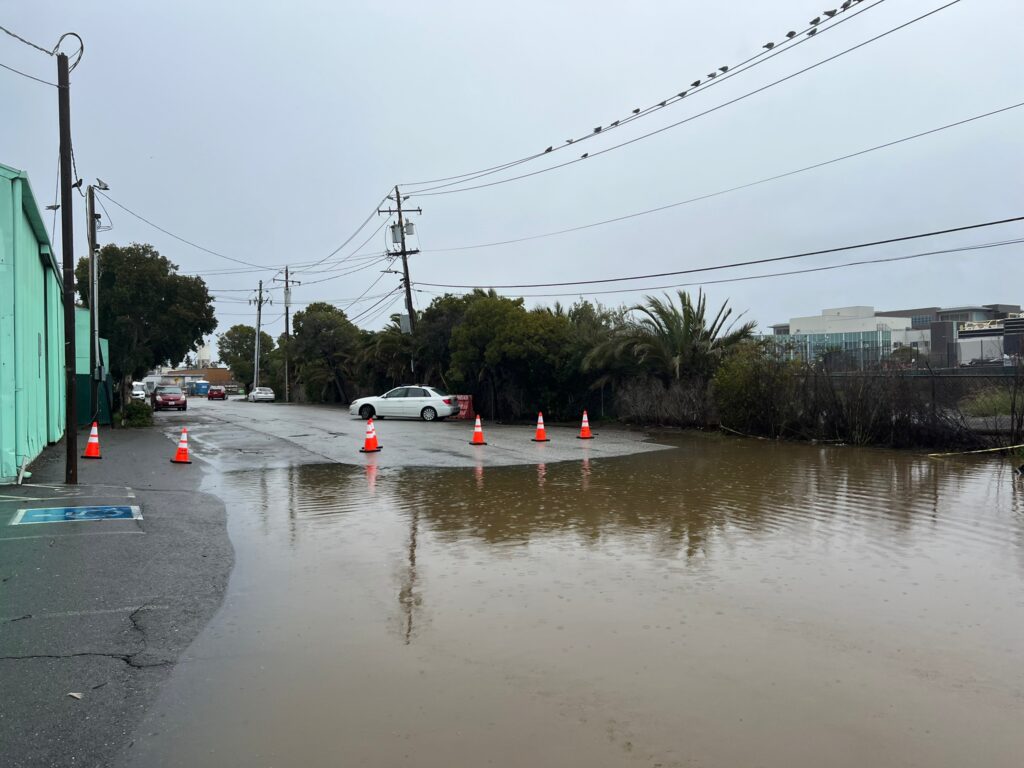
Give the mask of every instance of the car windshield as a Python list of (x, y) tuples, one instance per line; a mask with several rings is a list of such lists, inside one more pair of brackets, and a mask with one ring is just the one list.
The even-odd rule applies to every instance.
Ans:
[(160, 387), (156, 390), (158, 394), (182, 394), (180, 387)]

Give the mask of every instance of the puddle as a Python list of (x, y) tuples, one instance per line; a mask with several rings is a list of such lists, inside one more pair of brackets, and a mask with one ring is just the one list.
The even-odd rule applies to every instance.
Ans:
[(650, 766), (1017, 766), (1024, 736), (1024, 485), (1000, 462), (941, 463), (885, 451), (783, 445), (682, 436), (675, 451), (531, 466), (428, 469), (325, 465), (226, 473), (209, 479), (208, 488), (226, 500), (237, 562), (224, 606), (186, 655), (130, 751), (135, 766), (343, 765)]

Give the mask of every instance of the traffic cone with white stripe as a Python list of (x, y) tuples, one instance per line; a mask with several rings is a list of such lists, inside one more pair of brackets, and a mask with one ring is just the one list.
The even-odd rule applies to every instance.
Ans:
[(582, 420), (581, 429), (577, 439), (585, 440), (594, 439), (590, 429), (588, 417), (586, 410), (584, 410)]
[(538, 417), (535, 438), (532, 439), (533, 442), (548, 442), (550, 441), (546, 436), (542, 412), (538, 412)]
[(175, 456), (171, 459), (171, 463), (188, 464), (192, 463), (189, 458), (188, 441), (187, 428), (183, 427)]
[(364, 447), (360, 448), (360, 452), (365, 453), (374, 453), (382, 450), (382, 446), (378, 444), (377, 437), (372, 417), (367, 422)]
[(92, 425), (85, 452), (82, 456), (83, 459), (101, 459), (98, 432), (98, 423), (94, 421)]
[(476, 418), (474, 430), (470, 445), (488, 445), (484, 440), (481, 419), (477, 414)]

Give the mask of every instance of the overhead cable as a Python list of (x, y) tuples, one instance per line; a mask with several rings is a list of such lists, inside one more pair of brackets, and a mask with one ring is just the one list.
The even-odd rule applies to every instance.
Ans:
[(581, 157), (534, 171), (480, 184), (444, 189), (453, 185), (447, 184), (408, 193), (408, 197), (425, 197), (454, 194), (492, 187), (543, 174), (594, 158), (633, 144), (685, 124), (739, 102), (806, 73), (843, 56), (904, 29), (962, 1), (951, 0), (945, 4), (842, 51), (737, 97), (683, 119), (620, 143), (594, 152), (588, 153)]
[(830, 17), (814, 19), (798, 32), (794, 30), (788, 31), (778, 43), (770, 42), (763, 45), (761, 51), (736, 64), (717, 67), (710, 73), (689, 84), (686, 88), (646, 108), (634, 108), (627, 114), (605, 125), (599, 126), (582, 135), (553, 144), (545, 150), (514, 160), (486, 168), (442, 178), (405, 183), (401, 186), (419, 186), (454, 181), (460, 183), (502, 171), (542, 157), (548, 154), (564, 150), (596, 136), (604, 134), (672, 106), (687, 97), (710, 88), (809, 40), (813, 37), (881, 4), (884, 0), (879, 0), (850, 14), (844, 14), (851, 7), (862, 0), (846, 2)]
[(445, 284), (418, 282), (418, 285), (434, 287), (464, 289), (486, 288), (507, 289), (557, 287), (600, 284), (665, 277), (734, 268), (796, 259), (840, 252), (961, 232), (1024, 221), (1024, 215), (1002, 219), (921, 233), (792, 254), (788, 255), (743, 261), (720, 265), (657, 273), (610, 278), (576, 281), (524, 284), (487, 285)]
[[(1008, 240), (975, 244), (945, 249), (922, 252), (906, 255), (854, 261), (845, 263), (772, 273), (749, 275), (693, 282), (593, 291), (528, 294), (516, 294), (513, 298), (535, 298), (577, 296), (590, 296), (641, 292), (739, 282), (827, 271), (850, 267), (902, 261), (931, 256), (992, 248), (1024, 243), (1024, 237)], [(417, 290), (417, 292), (443, 296), (438, 292)]]
[(672, 203), (586, 224), (549, 232), (506, 240), (443, 248), (427, 249), (421, 252), (426, 253), (452, 252), (507, 245), (541, 239), (584, 230), (664, 211), (793, 176), (904, 143), (952, 128), (962, 126), (989, 117), (1004, 113), (1024, 106), (1024, 102), (1019, 102), (1008, 106), (901, 138), (820, 162), (746, 183)]

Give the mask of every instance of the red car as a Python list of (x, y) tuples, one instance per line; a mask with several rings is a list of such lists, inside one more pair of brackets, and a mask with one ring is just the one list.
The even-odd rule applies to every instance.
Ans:
[(216, 400), (214, 399), (226, 400), (226, 388), (223, 386), (210, 386), (208, 390), (207, 397), (208, 400)]
[(177, 386), (158, 386), (153, 393), (152, 398), (152, 406), (155, 412), (164, 409), (176, 409), (182, 411), (187, 410), (187, 402), (181, 388)]

